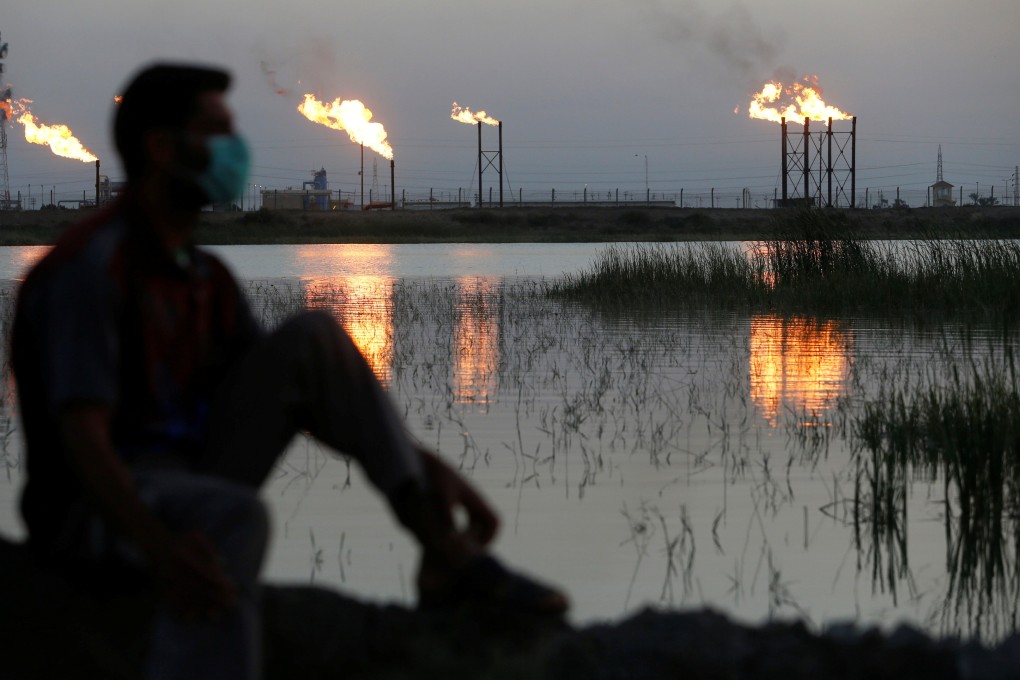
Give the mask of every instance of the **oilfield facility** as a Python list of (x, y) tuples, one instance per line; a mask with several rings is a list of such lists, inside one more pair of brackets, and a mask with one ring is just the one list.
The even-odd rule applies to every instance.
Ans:
[[(1020, 206), (1020, 166), (1001, 185), (953, 185), (944, 173), (941, 146), (933, 166), (932, 183), (923, 190), (872, 190), (857, 183), (857, 119), (819, 122), (783, 120), (776, 141), (777, 186), (770, 192), (728, 188), (682, 187), (667, 191), (650, 189), (646, 174), (644, 188), (591, 189), (587, 187), (524, 189), (510, 186), (503, 160), (502, 122), (498, 122), (498, 142), (486, 146), (479, 121), (477, 158), (472, 185), (411, 190), (400, 188), (398, 170), (391, 159), (382, 173), (376, 159), (366, 174), (363, 150), (359, 183), (346, 186), (331, 185), (326, 169), (313, 170), (299, 186), (270, 187), (250, 182), (244, 194), (234, 204), (212, 206), (215, 211), (281, 210), (285, 211), (436, 210), (457, 208), (572, 207), (615, 207), (638, 206), (701, 209), (765, 209), (789, 206), (849, 209), (870, 209), (983, 205)], [(57, 195), (56, 187), (41, 183), (24, 192), (10, 192), (6, 156), (6, 137), (10, 119), (0, 114), (0, 140), (3, 144), (0, 195), (0, 210), (75, 209), (107, 204), (121, 193), (123, 185), (102, 172), (99, 159), (95, 160), (94, 190), (84, 190), (80, 196)]]
[[(360, 183), (347, 186), (331, 185), (325, 168), (312, 171), (300, 186), (272, 187), (251, 183), (235, 204), (212, 206), (216, 211), (231, 210), (341, 211), (348, 210), (434, 210), (475, 207), (604, 207), (643, 206), (703, 209), (763, 209), (789, 206), (861, 209), (908, 207), (945, 207), (975, 205), (1019, 206), (1020, 167), (1002, 185), (953, 185), (944, 173), (941, 146), (933, 166), (932, 183), (925, 190), (872, 190), (857, 183), (856, 119), (821, 122), (783, 120), (775, 143), (779, 184), (769, 193), (747, 189), (686, 188), (664, 191), (646, 187), (602, 189), (576, 188), (521, 189), (509, 186), (503, 161), (502, 122), (499, 126), (498, 142), (486, 146), (480, 121), (474, 185), (413, 191), (400, 188), (396, 165), (391, 159), (382, 174), (376, 160), (369, 171), (359, 171)], [(95, 160), (94, 191), (85, 191), (79, 196), (56, 195), (55, 186), (37, 185), (24, 193), (7, 191), (0, 199), (0, 210), (28, 210), (46, 207), (77, 209), (102, 205), (118, 197), (124, 186), (102, 172), (99, 159)], [(5, 146), (9, 120), (0, 115), (0, 133)], [(5, 147), (2, 180), (7, 184)]]
[[(1020, 165), (998, 183), (952, 183), (951, 172), (944, 172), (941, 144), (932, 163), (931, 183), (921, 189), (916, 181), (905, 191), (887, 186), (873, 189), (858, 182), (857, 118), (825, 104), (818, 96), (816, 79), (792, 84), (793, 91), (810, 94), (817, 106), (787, 118), (775, 103), (784, 89), (780, 82), (767, 83), (748, 109), (749, 116), (779, 123), (775, 144), (775, 185), (770, 188), (716, 188), (706, 179), (693, 185), (662, 188), (663, 181), (649, 182), (648, 154), (633, 154), (644, 157), (644, 186), (590, 188), (587, 184), (522, 188), (511, 185), (504, 160), (503, 121), (453, 104), (452, 119), (477, 127), (477, 149), (469, 185), (402, 189), (392, 149), (380, 124), (369, 122), (373, 114), (357, 99), (322, 103), (308, 93), (298, 111), (311, 121), (345, 133), (360, 147), (360, 166), (355, 183), (331, 183), (325, 168), (309, 171), (308, 178), (297, 185), (269, 186), (252, 181), (235, 203), (212, 206), (215, 211), (267, 210), (323, 212), (361, 210), (434, 210), (466, 208), (655, 206), (661, 208), (721, 209), (768, 209), (794, 206), (839, 209), (865, 209), (1007, 205), (1020, 206)], [(41, 125), (28, 109), (30, 99), (15, 99), (9, 87), (0, 92), (0, 211), (88, 208), (112, 202), (123, 190), (123, 185), (103, 173), (100, 159), (82, 145), (65, 125)], [(8, 163), (8, 129), (23, 124), (27, 141), (48, 146), (55, 155), (94, 164), (94, 186), (81, 190), (81, 195), (57, 190), (56, 182), (41, 181), (12, 191)], [(0, 76), (9, 47), (0, 41)], [(373, 153), (366, 173), (365, 146)], [(380, 169), (379, 156), (389, 162)]]
[(857, 185), (857, 117), (822, 122), (782, 120), (777, 141), (780, 183), (769, 193), (754, 192), (750, 189), (680, 188), (670, 191), (653, 190), (648, 186), (647, 159), (644, 189), (560, 189), (553, 187), (544, 190), (513, 188), (506, 179), (503, 158), (502, 121), (491, 123), (498, 128), (498, 142), (487, 146), (483, 136), (483, 121), (477, 121), (478, 139), (476, 170), (477, 185), (453, 188), (430, 188), (427, 192), (399, 189), (393, 160), (389, 161), (389, 184), (379, 184), (378, 167), (373, 168), (371, 184), (366, 188), (364, 168), (360, 173), (361, 187), (330, 189), (325, 169), (312, 172), (312, 179), (298, 188), (270, 188), (253, 185), (249, 194), (234, 208), (246, 210), (368, 210), (379, 209), (436, 210), (452, 208), (575, 207), (615, 207), (640, 206), (706, 209), (758, 209), (791, 206), (860, 209), (878, 209), (902, 207), (945, 207), (973, 205), (1020, 206), (1020, 167), (1014, 168), (1013, 176), (998, 188), (993, 184), (964, 189), (944, 180), (941, 146), (938, 150), (932, 184), (923, 190), (895, 191), (875, 190)]

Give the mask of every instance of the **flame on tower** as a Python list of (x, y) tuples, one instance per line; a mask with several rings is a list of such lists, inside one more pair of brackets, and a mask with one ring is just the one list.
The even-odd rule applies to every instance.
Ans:
[(499, 121), (488, 115), (486, 111), (482, 110), (477, 112), (473, 112), (468, 108), (459, 106), (455, 100), (452, 106), (451, 119), (468, 124), (473, 124), (480, 122), (495, 126), (499, 126)]
[(850, 119), (851, 115), (825, 103), (821, 97), (822, 92), (816, 75), (804, 77), (788, 86), (779, 81), (766, 82), (762, 90), (752, 96), (748, 111), (750, 117), (780, 123), (784, 117), (791, 121), (801, 121), (805, 118), (818, 121)]
[(367, 146), (387, 159), (393, 159), (393, 149), (387, 141), (387, 133), (381, 123), (371, 121), (373, 114), (360, 100), (342, 100), (338, 98), (328, 104), (318, 101), (313, 94), (305, 94), (303, 103), (297, 106), (298, 111), (310, 120), (336, 130), (347, 132), (353, 142)]
[(40, 123), (27, 107), (33, 100), (25, 99), (11, 101), (11, 109), (7, 114), (9, 118), (13, 118), (25, 127), (25, 138), (28, 142), (48, 146), (55, 155), (84, 162), (92, 162), (98, 160), (97, 156), (85, 148), (68, 127), (62, 124), (48, 125)]

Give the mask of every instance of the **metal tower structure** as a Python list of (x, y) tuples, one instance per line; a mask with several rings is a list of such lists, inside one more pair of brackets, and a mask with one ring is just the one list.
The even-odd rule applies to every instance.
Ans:
[(480, 120), (477, 124), (478, 130), (478, 207), (480, 208), (484, 205), (483, 186), (483, 172), (489, 168), (495, 168), (498, 176), (499, 186), (499, 207), (503, 207), (503, 160), (502, 121), (498, 121), (498, 150), (483, 150), (482, 141), (482, 124)]
[[(0, 94), (0, 210), (8, 210), (17, 207), (11, 202), (7, 149), (8, 144), (7, 137), (7, 122), (10, 118), (12, 112), (11, 101), (11, 90), (8, 86)], [(4, 71), (4, 65), (2, 60), (6, 57), (8, 50), (7, 43), (0, 42), (0, 85), (1, 87)]]
[[(807, 176), (810, 168), (808, 151), (809, 119), (805, 118), (804, 123), (804, 136), (800, 139), (796, 136), (790, 137), (787, 122), (784, 116), (781, 121), (782, 157), (781, 190), (781, 207), (787, 207), (800, 203), (808, 203), (809, 190)], [(803, 191), (800, 190), (800, 184), (796, 182), (798, 175), (804, 175)], [(794, 181), (791, 187), (791, 175)]]
[(834, 131), (831, 117), (825, 129), (816, 135), (812, 134), (808, 117), (803, 120), (803, 132), (799, 135), (791, 135), (785, 117), (782, 121), (782, 206), (795, 205), (825, 207), (847, 206), (855, 209), (856, 151), (856, 117), (851, 118), (851, 131)]
[(941, 145), (939, 145), (938, 150), (937, 175), (936, 182), (944, 182), (943, 173), (943, 166)]

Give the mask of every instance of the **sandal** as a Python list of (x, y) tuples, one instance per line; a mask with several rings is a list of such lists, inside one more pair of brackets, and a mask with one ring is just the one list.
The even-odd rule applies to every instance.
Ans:
[(482, 555), (473, 559), (469, 564), (452, 576), (449, 584), (441, 588), (423, 589), (419, 597), (419, 607), (423, 609), (446, 608), (472, 604), (494, 607), (503, 610), (534, 614), (563, 615), (570, 606), (566, 596), (556, 588), (541, 583), (525, 575), (512, 571), (490, 555)]

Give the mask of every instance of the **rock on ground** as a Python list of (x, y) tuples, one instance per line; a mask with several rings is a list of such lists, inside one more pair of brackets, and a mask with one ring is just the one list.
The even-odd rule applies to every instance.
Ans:
[[(816, 635), (797, 623), (775, 623), (757, 627), (741, 625), (714, 611), (645, 611), (621, 621), (576, 628), (559, 621), (479, 608), (432, 612), (366, 603), (330, 590), (303, 586), (267, 586), (264, 593), (266, 679), (434, 678), (643, 679), (671, 678), (740, 680), (744, 679), (993, 680), (1020, 677), (1020, 634), (993, 648), (951, 640), (938, 640), (906, 627), (889, 634), (844, 625)], [(41, 569), (22, 547), (0, 539), (0, 574), (5, 585), (0, 591), (0, 678), (137, 678), (145, 650), (147, 619), (154, 603), (144, 591), (115, 589), (87, 595), (48, 569)]]

